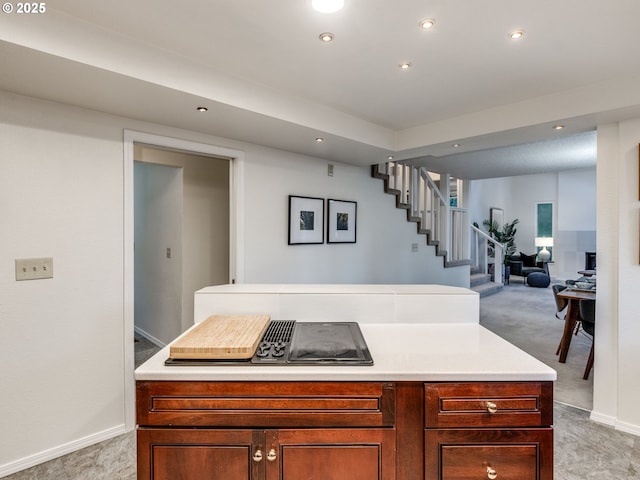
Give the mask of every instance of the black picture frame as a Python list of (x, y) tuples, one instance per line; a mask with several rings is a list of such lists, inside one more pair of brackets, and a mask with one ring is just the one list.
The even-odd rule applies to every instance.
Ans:
[(327, 208), (328, 212), (327, 219), (327, 243), (356, 243), (357, 223), (357, 202), (351, 201), (332, 199), (327, 200), (328, 205)]
[(289, 195), (288, 230), (288, 245), (314, 244), (324, 244), (324, 199), (312, 197)]

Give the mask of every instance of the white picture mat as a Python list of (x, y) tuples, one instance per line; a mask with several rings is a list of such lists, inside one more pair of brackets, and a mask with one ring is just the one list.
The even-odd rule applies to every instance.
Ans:
[[(345, 201), (328, 199), (328, 243), (356, 243), (357, 213), (357, 203), (352, 201)], [(344, 224), (338, 225), (339, 214), (346, 215), (346, 230)]]
[[(298, 244), (323, 243), (324, 217), (324, 200), (321, 198), (317, 198), (293, 196), (289, 196), (289, 244)], [(301, 216), (302, 212), (313, 212), (313, 229), (303, 230), (302, 225)]]

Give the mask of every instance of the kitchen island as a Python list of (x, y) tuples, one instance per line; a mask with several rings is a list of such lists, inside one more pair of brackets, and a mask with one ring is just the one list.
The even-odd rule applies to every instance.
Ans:
[(304, 479), (341, 480), (391, 480), (501, 478), (553, 480), (553, 384), (555, 371), (479, 325), (472, 315), (467, 323), (375, 323), (358, 322), (375, 363), (370, 366), (279, 365), (164, 366), (170, 347), (166, 347), (137, 370), (138, 479), (159, 479), (175, 478), (251, 480)]

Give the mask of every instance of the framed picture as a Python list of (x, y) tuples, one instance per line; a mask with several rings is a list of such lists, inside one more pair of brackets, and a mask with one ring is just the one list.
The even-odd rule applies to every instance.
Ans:
[(332, 199), (328, 199), (328, 215), (327, 238), (327, 243), (356, 243), (356, 223), (357, 203), (353, 201), (345, 201)]
[(494, 207), (490, 207), (490, 221), (493, 226), (494, 221), (495, 222), (497, 223), (498, 230), (501, 230), (504, 224), (504, 213), (503, 209)]
[(289, 195), (289, 200), (288, 245), (307, 244), (320, 244), (324, 243), (324, 199), (320, 198), (305, 197)]

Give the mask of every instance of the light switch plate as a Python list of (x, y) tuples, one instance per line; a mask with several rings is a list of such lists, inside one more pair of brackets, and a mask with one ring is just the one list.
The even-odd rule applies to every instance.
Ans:
[(49, 257), (42, 258), (16, 259), (15, 264), (16, 281), (40, 279), (53, 278), (53, 258)]

